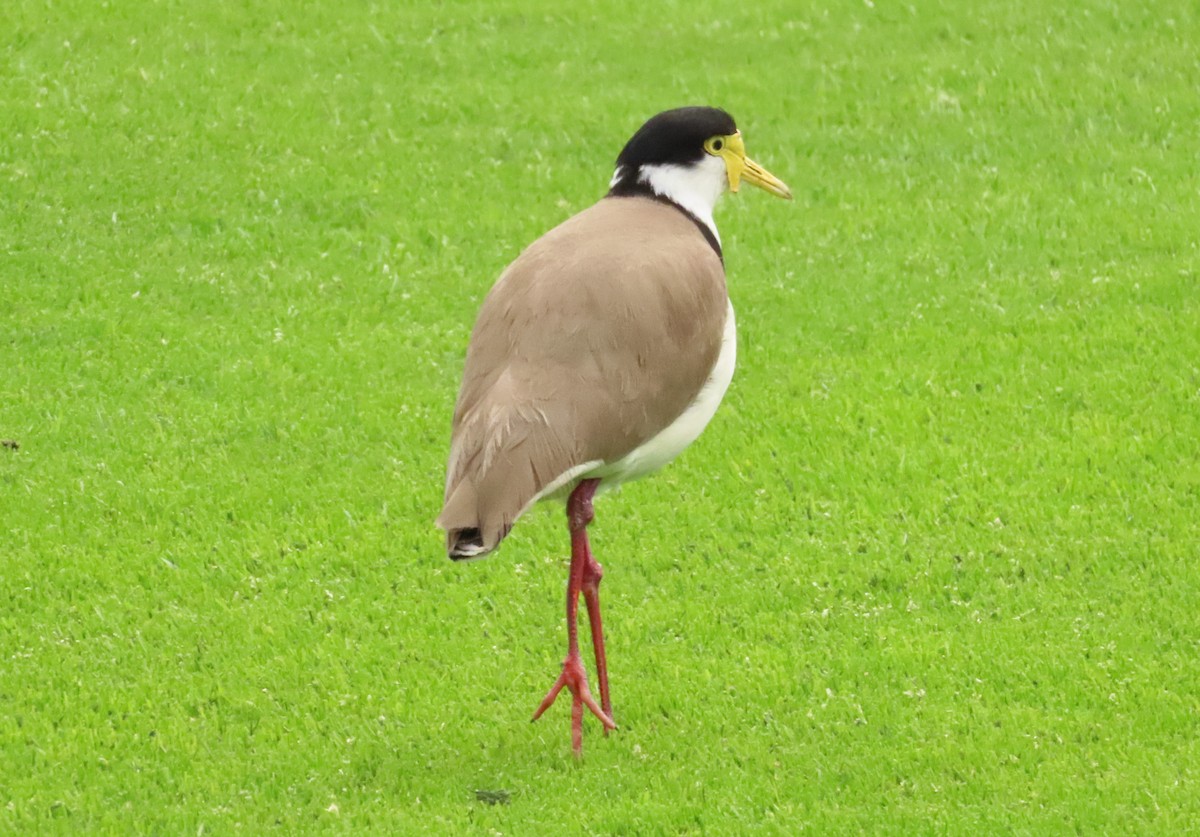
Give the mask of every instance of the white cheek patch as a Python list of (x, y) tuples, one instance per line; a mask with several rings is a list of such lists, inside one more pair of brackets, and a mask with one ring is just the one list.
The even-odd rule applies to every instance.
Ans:
[(706, 225), (720, 244), (720, 239), (713, 217), (713, 209), (727, 186), (726, 168), (722, 158), (706, 154), (703, 159), (692, 165), (650, 164), (640, 167), (639, 180), (648, 185), (658, 194), (681, 206)]

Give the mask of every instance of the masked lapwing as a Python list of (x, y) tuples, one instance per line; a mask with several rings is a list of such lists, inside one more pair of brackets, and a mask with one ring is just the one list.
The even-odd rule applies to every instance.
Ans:
[[(607, 196), (536, 240), (504, 271), (483, 302), (467, 348), (464, 376), (454, 413), (443, 510), (436, 523), (446, 531), (448, 555), (455, 560), (478, 558), (494, 550), (520, 517), (539, 500), (565, 498), (572, 549), (567, 596), (568, 655), (557, 680), (532, 717), (539, 718), (565, 686), (572, 693), (572, 747), (577, 756), (581, 751), (583, 705), (598, 717), (606, 731), (614, 729), (598, 598), (602, 569), (591, 554), (586, 531), (596, 493), (659, 469), (694, 441), (713, 416), (733, 376), (736, 346), (734, 313), (727, 294), (721, 244), (712, 212), (725, 188), (736, 192), (743, 181), (790, 199), (789, 187), (746, 156), (743, 138), (730, 114), (712, 107), (686, 107), (654, 115), (621, 150)], [(599, 705), (589, 692), (577, 640), (577, 609), (580, 592), (588, 609), (600, 694)]]

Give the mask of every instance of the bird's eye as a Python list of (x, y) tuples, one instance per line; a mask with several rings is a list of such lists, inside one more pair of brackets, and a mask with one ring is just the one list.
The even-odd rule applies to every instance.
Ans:
[(725, 145), (724, 137), (718, 136), (708, 139), (705, 143), (705, 150), (710, 154), (715, 156), (720, 154)]
[(715, 151), (719, 151), (723, 148), (723, 143), (721, 139), (716, 139), (713, 143), (713, 148)]

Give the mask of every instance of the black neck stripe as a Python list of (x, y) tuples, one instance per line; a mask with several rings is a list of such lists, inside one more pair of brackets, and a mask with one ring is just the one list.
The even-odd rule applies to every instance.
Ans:
[(674, 208), (683, 214), (695, 224), (723, 264), (723, 253), (720, 243), (711, 229), (694, 214), (675, 202), (653, 190), (649, 184), (629, 178), (621, 178), (618, 183), (611, 188), (606, 197), (647, 197)]

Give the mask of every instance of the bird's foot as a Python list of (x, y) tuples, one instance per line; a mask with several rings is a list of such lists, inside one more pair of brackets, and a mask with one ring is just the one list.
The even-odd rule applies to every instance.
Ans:
[(616, 725), (610, 715), (603, 710), (590, 693), (585, 672), (579, 655), (577, 651), (568, 655), (564, 663), (562, 672), (535, 712), (531, 720), (536, 721), (554, 702), (561, 690), (565, 687), (572, 693), (572, 748), (575, 755), (580, 756), (582, 752), (582, 727), (583, 705), (587, 707), (601, 722), (606, 730), (616, 730)]

